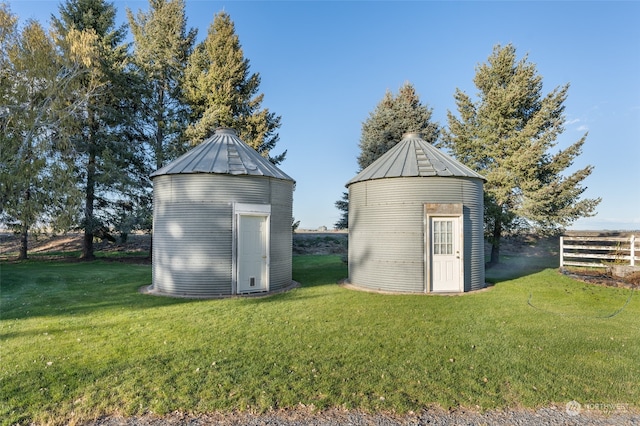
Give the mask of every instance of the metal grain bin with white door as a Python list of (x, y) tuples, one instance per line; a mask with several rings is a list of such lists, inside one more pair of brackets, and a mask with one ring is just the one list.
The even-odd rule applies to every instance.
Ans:
[(267, 293), (284, 290), (292, 286), (292, 195), (295, 181), (238, 138), (234, 130), (222, 127), (211, 137), (187, 153), (152, 174), (154, 193), (152, 268), (153, 273), (151, 293), (185, 297), (216, 297), (240, 294)]
[(458, 293), (485, 288), (483, 218), (483, 177), (422, 139), (419, 133), (407, 133), (399, 143), (347, 183), (349, 194), (349, 255), (349, 281), (351, 285), (373, 290), (403, 293)]

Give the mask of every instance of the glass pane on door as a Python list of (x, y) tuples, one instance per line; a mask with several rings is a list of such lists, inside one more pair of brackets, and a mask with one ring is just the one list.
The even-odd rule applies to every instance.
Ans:
[(449, 255), (453, 254), (453, 220), (448, 219), (444, 220), (433, 220), (433, 255)]

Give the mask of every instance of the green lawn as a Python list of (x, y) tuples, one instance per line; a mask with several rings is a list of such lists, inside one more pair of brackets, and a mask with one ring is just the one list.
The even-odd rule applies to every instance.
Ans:
[(550, 269), (500, 282), (487, 290), (461, 296), (434, 296), (382, 295), (343, 289), (334, 283), (348, 274), (339, 256), (294, 256), (294, 277), (303, 286), (287, 293), (264, 298), (212, 300), (182, 300), (138, 294), (138, 287), (151, 283), (151, 267), (100, 261), (89, 263), (27, 261), (1, 264), (0, 422), (5, 425), (34, 422), (76, 422), (107, 414), (133, 415), (152, 412), (160, 414), (178, 410), (195, 413), (222, 410), (263, 410), (295, 406), (338, 407), (404, 412), (434, 405), (480, 409), (548, 406), (576, 400), (582, 403), (623, 404), (638, 408), (640, 396), (640, 297), (630, 290), (600, 287), (574, 281)]

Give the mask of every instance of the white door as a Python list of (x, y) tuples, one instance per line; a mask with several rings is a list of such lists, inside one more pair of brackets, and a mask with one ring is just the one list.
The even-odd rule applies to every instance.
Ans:
[(238, 293), (268, 291), (268, 276), (267, 272), (268, 268), (269, 257), (267, 241), (267, 216), (249, 215), (243, 215), (239, 215), (238, 232), (238, 240), (237, 285)]
[(455, 217), (431, 218), (431, 266), (432, 292), (458, 292), (462, 291), (461, 285), (462, 279), (462, 269), (460, 249), (459, 218)]

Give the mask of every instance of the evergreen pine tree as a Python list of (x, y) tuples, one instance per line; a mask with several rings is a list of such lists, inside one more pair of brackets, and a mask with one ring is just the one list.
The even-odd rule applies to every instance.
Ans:
[(190, 56), (185, 75), (185, 96), (192, 111), (192, 124), (187, 128), (186, 135), (196, 145), (212, 134), (217, 127), (230, 127), (235, 129), (243, 140), (276, 165), (285, 159), (286, 151), (276, 156), (271, 155), (279, 137), (276, 131), (280, 124), (280, 117), (260, 107), (265, 95), (259, 93), (260, 76), (256, 73), (249, 74), (249, 60), (245, 58), (233, 23), (227, 13), (221, 12), (216, 15), (205, 40), (198, 45)]
[(431, 121), (432, 111), (428, 106), (422, 105), (413, 85), (406, 82), (400, 89), (396, 97), (389, 90), (362, 126), (362, 132), (359, 145), (361, 153), (358, 157), (358, 164), (361, 171), (376, 160), (394, 146), (401, 140), (404, 133), (409, 132), (419, 132), (424, 140), (430, 143), (435, 143), (439, 134), (439, 126)]
[(0, 21), (2, 38), (0, 60), (1, 71), (0, 82), (1, 99), (0, 120), (1, 133), (0, 190), (2, 197), (2, 220), (14, 228), (21, 235), (20, 259), (27, 259), (28, 232), (42, 215), (48, 202), (47, 198), (48, 194), (43, 186), (47, 179), (46, 160), (50, 145), (47, 135), (47, 108), (52, 95), (53, 79), (50, 63), (55, 62), (55, 47), (40, 25), (34, 21), (29, 21), (22, 31), (18, 30), (15, 17), (11, 15), (6, 5), (2, 4), (0, 8)]
[[(431, 121), (432, 117), (432, 109), (421, 103), (413, 85), (407, 82), (399, 90), (395, 97), (390, 91), (386, 92), (383, 98), (363, 124), (359, 146), (360, 152), (357, 161), (361, 171), (371, 164), (394, 146), (401, 140), (404, 133), (411, 132), (419, 132), (424, 140), (433, 144), (437, 141), (440, 132), (439, 125)], [(341, 211), (340, 220), (333, 225), (338, 229), (348, 228), (348, 193), (343, 191), (342, 198), (335, 203), (336, 208)]]
[(586, 139), (586, 134), (571, 146), (555, 153), (550, 152), (557, 144), (556, 139), (564, 129), (564, 107), (569, 85), (556, 88), (546, 95), (542, 95), (542, 78), (537, 72), (535, 64), (528, 62), (526, 56), (518, 62), (514, 45), (495, 47), (487, 62), (477, 67), (474, 82), (479, 91), (477, 102), (458, 89), (455, 95), (459, 116), (448, 113), (449, 130), (445, 132), (444, 143), (458, 159), (486, 177), (485, 192), (485, 232), (492, 245), (490, 265), (499, 262), (500, 241), (504, 233), (525, 228), (544, 233), (557, 232), (579, 218), (593, 215), (599, 199), (579, 199), (584, 190), (581, 183), (593, 170), (593, 166), (587, 166), (565, 177), (563, 173), (577, 158)]
[(83, 109), (72, 116), (59, 131), (58, 138), (67, 140), (76, 156), (76, 165), (84, 196), (82, 227), (84, 231), (82, 259), (94, 259), (94, 232), (105, 225), (113, 211), (113, 206), (122, 201), (117, 194), (126, 194), (128, 188), (135, 187), (139, 179), (143, 157), (143, 153), (132, 131), (135, 115), (133, 111), (138, 88), (133, 75), (129, 74), (127, 46), (124, 42), (125, 27), (115, 28), (116, 9), (113, 4), (100, 0), (69, 0), (59, 7), (60, 17), (51, 17), (64, 55), (71, 57), (77, 53), (77, 46), (69, 41), (75, 33), (80, 32), (84, 35), (84, 47), (91, 52), (90, 56), (84, 55), (82, 82), (78, 85), (78, 91), (85, 93), (95, 87), (100, 88), (83, 103)]
[(348, 218), (349, 200), (349, 196), (348, 192), (343, 192), (341, 199), (335, 202), (335, 207), (341, 212), (340, 219), (333, 225), (337, 229), (348, 229)]
[(133, 63), (139, 87), (136, 112), (136, 138), (141, 140), (151, 154), (147, 159), (146, 173), (140, 177), (140, 185), (119, 202), (115, 219), (115, 226), (123, 239), (134, 229), (150, 231), (152, 226), (152, 183), (147, 177), (151, 171), (158, 169), (185, 151), (184, 134), (189, 119), (189, 109), (182, 94), (182, 85), (188, 57), (192, 50), (197, 32), (194, 28), (187, 31), (184, 0), (149, 0), (149, 10), (145, 12), (140, 11), (135, 15), (127, 8), (128, 21), (133, 37)]
[(80, 77), (76, 67), (63, 65), (53, 40), (37, 21), (28, 21), (22, 30), (18, 30), (15, 18), (4, 3), (0, 5), (0, 106), (0, 208), (3, 221), (13, 227), (21, 235), (20, 259), (27, 258), (29, 232), (37, 229), (39, 224), (47, 224), (49, 228), (59, 229), (69, 223), (69, 216), (73, 216), (69, 204), (78, 198), (72, 175), (73, 166), (67, 160), (53, 137), (63, 118), (76, 108), (77, 104), (66, 102), (65, 96), (73, 90), (73, 83)]
[(182, 97), (182, 84), (188, 57), (192, 50), (197, 31), (191, 28), (187, 33), (184, 0), (149, 0), (149, 10), (146, 14), (140, 10), (135, 17), (131, 11), (127, 10), (128, 19), (134, 41), (134, 63), (144, 84), (140, 101), (139, 118), (142, 136), (148, 143), (154, 158), (154, 166), (157, 170), (183, 151), (181, 138), (188, 122), (188, 108)]

